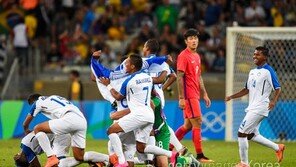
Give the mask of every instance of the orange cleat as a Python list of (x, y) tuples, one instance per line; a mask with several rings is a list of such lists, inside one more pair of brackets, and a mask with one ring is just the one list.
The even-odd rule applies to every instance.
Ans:
[(47, 161), (45, 167), (50, 167), (57, 166), (59, 163), (59, 159), (55, 156), (57, 155), (53, 155), (49, 157), (48, 156)]
[(112, 165), (113, 163), (113, 167), (114, 166), (119, 164), (118, 157), (115, 153), (111, 155), (109, 155), (109, 161)]
[(279, 163), (281, 162), (284, 156), (285, 145), (283, 144), (278, 144), (279, 148), (278, 152), (277, 150), (276, 152), (276, 156)]
[(235, 167), (249, 167), (249, 165), (242, 162), (238, 163)]

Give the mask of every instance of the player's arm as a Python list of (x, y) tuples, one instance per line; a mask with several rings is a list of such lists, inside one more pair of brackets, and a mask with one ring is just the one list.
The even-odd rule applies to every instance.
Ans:
[(232, 99), (239, 98), (243, 96), (248, 94), (249, 92), (250, 91), (246, 88), (243, 88), (242, 90), (230, 96), (227, 96), (225, 99), (226, 102)]
[(110, 84), (110, 80), (106, 78), (102, 77), (98, 79), (100, 80), (100, 81), (103, 85), (107, 86), (107, 88), (110, 92), (113, 97), (117, 100), (119, 101), (123, 99), (125, 96), (115, 90)]
[(184, 72), (179, 70), (177, 72), (177, 83), (179, 98), (179, 107), (182, 109), (184, 109), (185, 105), (185, 101), (184, 97), (185, 99), (184, 92)]
[(29, 130), (29, 126), (34, 117), (31, 115), (29, 113), (23, 123), (23, 126), (25, 134), (28, 134), (32, 131)]
[(204, 84), (202, 76), (200, 76), (200, 88), (203, 98), (204, 99), (206, 103), (206, 107), (210, 107), (211, 103), (211, 102), (210, 98), (209, 98)]
[(275, 90), (274, 96), (272, 100), (270, 102), (268, 108), (268, 110), (272, 110), (273, 109), (277, 102), (281, 92), (281, 88), (279, 88)]
[(150, 58), (144, 60), (143, 63), (142, 69), (146, 69), (150, 67), (153, 63), (161, 65), (162, 63), (167, 62), (171, 64), (172, 60), (172, 59), (170, 55), (165, 55), (167, 56), (158, 56)]
[(174, 72), (170, 74), (169, 74), (167, 79), (163, 85), (162, 89), (165, 90), (174, 82), (176, 81), (177, 77), (177, 76)]
[(162, 84), (165, 80), (167, 75), (167, 71), (162, 71), (160, 75), (157, 77), (152, 77), (153, 81), (153, 84)]
[(117, 111), (110, 114), (110, 118), (113, 120), (117, 120), (130, 113), (130, 109), (125, 109), (123, 110)]
[(98, 51), (93, 52), (91, 60), (91, 68), (93, 75), (97, 78), (102, 77), (109, 78), (110, 74), (113, 71), (103, 66), (98, 60), (101, 54), (101, 51), (100, 50)]

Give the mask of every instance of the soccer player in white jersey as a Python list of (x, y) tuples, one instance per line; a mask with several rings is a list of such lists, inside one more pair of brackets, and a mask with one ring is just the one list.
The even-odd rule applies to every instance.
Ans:
[[(16, 155), (15, 155), (14, 159), (17, 166), (34, 166), (36, 167), (41, 166), (37, 156), (38, 155), (42, 154), (43, 152), (42, 148), (40, 147), (38, 141), (35, 136), (34, 132), (31, 132), (25, 136), (21, 141), (21, 152)], [(67, 157), (69, 154), (69, 150), (71, 141), (71, 137), (70, 134), (57, 135), (51, 134), (47, 134), (48, 137), (52, 145), (53, 150), (59, 160)]]
[[(249, 105), (245, 110), (246, 114), (239, 128), (238, 133), (239, 152), (240, 156), (241, 162), (237, 164), (237, 167), (249, 167), (248, 154), (248, 140), (251, 140), (268, 147), (276, 151), (276, 155), (279, 163), (283, 158), (283, 154), (285, 147), (283, 144), (277, 144), (263, 137), (259, 132), (259, 127), (262, 120), (267, 117), (269, 113), (275, 106), (280, 94), (281, 90), (280, 84), (278, 80), (277, 76), (274, 70), (271, 66), (267, 64), (267, 60), (269, 56), (269, 51), (266, 47), (258, 46), (255, 50), (253, 55), (253, 59), (254, 63), (257, 67), (249, 72), (248, 80), (244, 88), (240, 91), (232, 95), (225, 98), (225, 101), (241, 97), (245, 95), (249, 94)], [(273, 99), (269, 100), (270, 95), (272, 90), (275, 91)]]
[(109, 157), (108, 155), (95, 152), (91, 151), (86, 152), (84, 151), (86, 143), (85, 144), (86, 135), (87, 123), (85, 118), (81, 111), (74, 105), (66, 99), (62, 97), (56, 95), (46, 96), (42, 96), (39, 94), (33, 94), (28, 97), (28, 102), (31, 106), (30, 112), (26, 118), (23, 124), (25, 132), (29, 131), (28, 127), (30, 123), (37, 114), (41, 113), (50, 119), (50, 120), (39, 124), (35, 126), (34, 130), (35, 136), (38, 141), (41, 148), (46, 154), (48, 158), (45, 167), (56, 166), (60, 162), (50, 145), (50, 142), (46, 134), (47, 133), (52, 133), (56, 135), (67, 134), (71, 134), (72, 140), (71, 144), (74, 157), (68, 157), (62, 160), (60, 164), (62, 166), (74, 166), (79, 164), (82, 162), (109, 162)]
[[(153, 78), (154, 88), (160, 98), (161, 102), (161, 108), (163, 109), (165, 105), (165, 100), (164, 93), (162, 88), (164, 83), (168, 77), (169, 82), (166, 85), (166, 87), (171, 85), (176, 79), (176, 75), (171, 75), (171, 70), (169, 66), (166, 62), (161, 63), (163, 64), (157, 64), (155, 63), (150, 65), (146, 70), (149, 75)], [(157, 40), (155, 39), (150, 39), (145, 42), (143, 49), (143, 53), (144, 57), (149, 58), (158, 57), (157, 53), (159, 49), (159, 44)], [(175, 135), (174, 131), (168, 125), (170, 132), (170, 140), (171, 144), (175, 147), (177, 151), (182, 153), (183, 154), (187, 153), (187, 148), (183, 146), (182, 145)], [(157, 159), (161, 161), (165, 161), (164, 157), (158, 157)], [(154, 136), (151, 136), (149, 141), (153, 140)], [(161, 141), (157, 141), (157, 146), (159, 142), (163, 142)], [(148, 160), (150, 160), (150, 158), (148, 155)], [(160, 127), (156, 127), (157, 130)]]
[(122, 145), (117, 133), (122, 132), (128, 133), (126, 132), (134, 131), (135, 136), (136, 140), (136, 147), (138, 152), (143, 153), (149, 153), (157, 155), (165, 155), (171, 159), (171, 163), (175, 164), (176, 158), (178, 155), (178, 153), (165, 150), (153, 145), (146, 145), (154, 122), (154, 114), (153, 110), (150, 105), (151, 93), (153, 83), (152, 82), (152, 78), (147, 74), (140, 71), (142, 67), (142, 59), (139, 55), (133, 54), (126, 59), (125, 64), (125, 68), (127, 73), (132, 75), (124, 81), (120, 90), (120, 93), (115, 90), (110, 84), (110, 80), (105, 78), (101, 78), (100, 80), (110, 91), (113, 97), (117, 100), (119, 100), (126, 97), (129, 108), (131, 112), (127, 115), (123, 117), (117, 122), (111, 125), (107, 132), (112, 146), (115, 152), (119, 158), (119, 163), (114, 166), (117, 167), (127, 166), (127, 164), (122, 151)]

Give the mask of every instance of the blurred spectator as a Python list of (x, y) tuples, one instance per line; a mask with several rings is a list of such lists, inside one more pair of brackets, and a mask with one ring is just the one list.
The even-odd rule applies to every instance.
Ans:
[(215, 24), (219, 21), (219, 19), (221, 12), (221, 6), (215, 1), (217, 0), (207, 0), (207, 6), (204, 16), (204, 18), (206, 26), (211, 26)]
[(245, 12), (243, 7), (241, 3), (235, 3), (235, 11), (233, 15), (233, 21), (237, 23), (240, 26), (245, 26), (246, 24)]
[(220, 47), (217, 51), (215, 61), (214, 59), (213, 65), (212, 67), (213, 71), (218, 72), (225, 72), (225, 67), (226, 59), (225, 50), (221, 48)]
[(169, 0), (162, 0), (163, 3), (157, 7), (155, 12), (157, 20), (158, 29), (161, 34), (163, 31), (164, 26), (167, 25), (170, 27), (171, 31), (175, 32), (176, 31), (177, 21), (178, 11), (172, 6), (174, 5), (169, 4)]
[(24, 23), (24, 18), (20, 17), (18, 22), (13, 28), (13, 45), (17, 56), (19, 60), (21, 72), (26, 72), (28, 65), (28, 49), (29, 45), (28, 38), (28, 34), (26, 25)]
[(71, 70), (69, 78), (70, 78), (71, 84), (70, 86), (68, 99), (71, 100), (78, 100), (80, 101), (84, 99), (83, 96), (84, 95), (82, 82), (80, 80), (80, 73), (76, 70)]
[(245, 15), (246, 21), (248, 26), (260, 26), (264, 25), (264, 20), (266, 15), (264, 9), (258, 4), (256, 0), (251, 0), (250, 3), (250, 4), (245, 10)]
[(283, 14), (282, 14), (284, 9), (282, 7), (283, 4), (282, 4), (281, 0), (275, 0), (274, 2), (274, 6), (272, 7), (270, 11), (273, 21), (273, 26), (278, 27), (279, 27), (284, 25), (284, 21)]

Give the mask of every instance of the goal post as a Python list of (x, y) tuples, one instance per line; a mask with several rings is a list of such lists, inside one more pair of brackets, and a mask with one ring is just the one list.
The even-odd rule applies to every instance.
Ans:
[[(268, 119), (263, 120), (260, 127), (260, 133), (267, 138), (274, 140), (288, 140), (286, 141), (296, 140), (296, 60), (296, 28), (288, 27), (283, 28), (265, 27), (229, 27), (227, 30), (227, 46), (226, 50), (227, 54), (226, 67), (226, 94), (227, 96), (239, 91), (243, 88), (247, 80), (250, 69), (254, 68), (255, 66), (253, 62), (253, 52), (257, 46), (266, 46), (269, 50), (270, 56), (267, 62), (273, 67), (277, 74), (282, 88), (282, 92), (276, 107), (271, 112)], [(226, 102), (226, 119), (225, 140), (230, 141), (236, 140), (238, 128), (245, 114), (245, 109), (248, 104), (248, 96)]]

